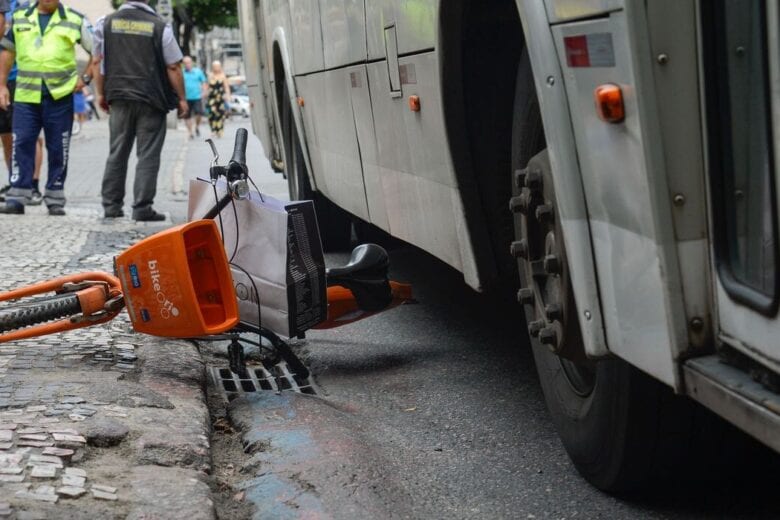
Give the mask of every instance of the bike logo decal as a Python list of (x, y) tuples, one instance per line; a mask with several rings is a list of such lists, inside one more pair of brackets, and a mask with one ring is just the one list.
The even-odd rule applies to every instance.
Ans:
[(155, 293), (155, 297), (160, 307), (160, 314), (164, 319), (168, 319), (172, 316), (177, 317), (180, 311), (166, 296), (162, 289), (161, 278), (161, 274), (158, 268), (158, 260), (148, 260), (148, 267), (150, 272), (152, 287)]
[(130, 264), (129, 271), (131, 278), (132, 287), (137, 288), (141, 287), (141, 284), (137, 266), (134, 264)]
[(141, 309), (140, 313), (141, 315), (141, 319), (145, 322), (147, 322), (151, 319), (149, 311), (146, 309)]

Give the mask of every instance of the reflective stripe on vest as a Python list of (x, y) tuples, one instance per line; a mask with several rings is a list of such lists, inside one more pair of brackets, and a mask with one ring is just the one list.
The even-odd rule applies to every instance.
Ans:
[(72, 93), (78, 81), (75, 47), (81, 36), (82, 17), (63, 6), (54, 12), (42, 36), (41, 35), (37, 9), (33, 9), (31, 13), (27, 15), (28, 10), (20, 9), (13, 13), (13, 31), (15, 43), (18, 72), (15, 96), (15, 101), (40, 104), (44, 82), (51, 96), (55, 99), (60, 99)]

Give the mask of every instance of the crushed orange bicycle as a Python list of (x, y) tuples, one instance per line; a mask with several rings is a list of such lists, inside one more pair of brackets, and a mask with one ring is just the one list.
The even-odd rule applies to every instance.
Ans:
[[(226, 167), (211, 166), (212, 179), (224, 175), (227, 179), (228, 191), (202, 219), (173, 227), (146, 238), (119, 254), (114, 260), (114, 275), (102, 272), (86, 272), (56, 278), (6, 292), (0, 294), (0, 315), (0, 343), (67, 331), (108, 322), (126, 308), (135, 331), (160, 337), (197, 338), (228, 333), (231, 371), (241, 374), (245, 373), (245, 361), (237, 333), (253, 332), (269, 341), (280, 358), (284, 359), (301, 377), (308, 377), (308, 371), (293, 353), (288, 344), (275, 333), (260, 326), (250, 325), (240, 320), (228, 259), (214, 218), (232, 201), (245, 198), (249, 191), (245, 155), (247, 131), (239, 128), (232, 158)], [(312, 328), (331, 328), (346, 325), (412, 300), (411, 286), (389, 280), (389, 256), (383, 248), (375, 244), (364, 244), (355, 248), (347, 265), (326, 269), (328, 318)]]

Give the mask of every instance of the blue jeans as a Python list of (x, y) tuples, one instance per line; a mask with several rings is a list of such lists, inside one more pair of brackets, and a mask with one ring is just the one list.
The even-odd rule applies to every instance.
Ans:
[(37, 139), (43, 128), (48, 158), (48, 175), (44, 199), (47, 207), (65, 206), (64, 185), (67, 174), (67, 165), (73, 118), (73, 105), (72, 94), (55, 101), (46, 91), (39, 104), (15, 101), (13, 112), (13, 148), (11, 186), (6, 198), (9, 204), (23, 205), (28, 202), (32, 194)]

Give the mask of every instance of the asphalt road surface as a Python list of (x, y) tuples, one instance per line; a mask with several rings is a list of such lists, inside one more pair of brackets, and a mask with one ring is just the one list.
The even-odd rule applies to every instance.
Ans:
[[(354, 447), (353, 453), (320, 476), (321, 493), (327, 493), (327, 481), (340, 482), (341, 474), (353, 474), (355, 488), (367, 487), (366, 478), (379, 503), (374, 517), (451, 518), (780, 518), (780, 504), (776, 491), (778, 474), (760, 475), (751, 470), (731, 475), (712, 475), (712, 482), (688, 482), (634, 496), (616, 498), (595, 490), (581, 478), (569, 462), (548, 415), (518, 309), (473, 292), (464, 283), (460, 274), (414, 247), (398, 244), (391, 250), (393, 278), (412, 283), (418, 304), (403, 306), (344, 328), (309, 332), (302, 353), (327, 404), (316, 411), (314, 424), (340, 423), (338, 431), (354, 436), (344, 445)], [(254, 180), (280, 194), (285, 190), (281, 176), (270, 172), (266, 164), (253, 170)], [(345, 263), (349, 252), (328, 256), (329, 265)], [(339, 494), (340, 510), (350, 512), (349, 497)], [(207, 156), (200, 146), (199, 163)]]

